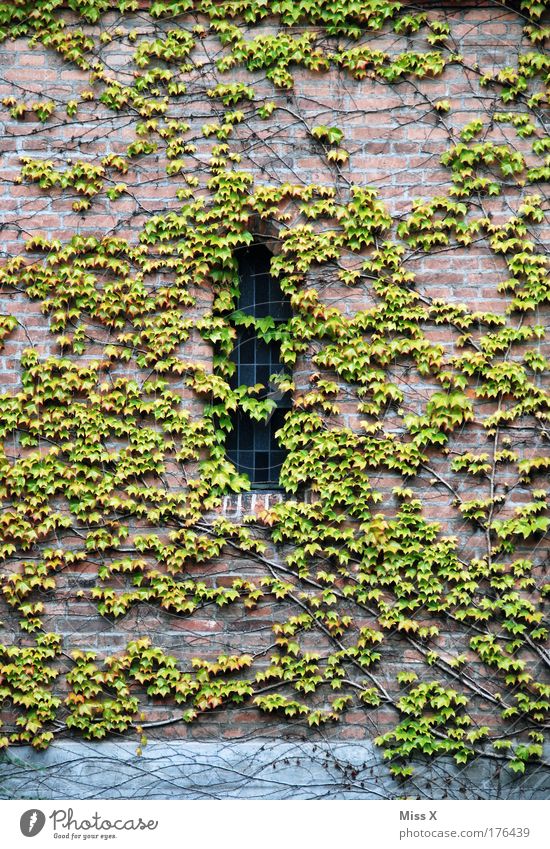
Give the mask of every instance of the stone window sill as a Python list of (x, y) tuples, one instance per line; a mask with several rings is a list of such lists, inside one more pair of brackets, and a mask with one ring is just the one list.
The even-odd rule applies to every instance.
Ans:
[(270, 509), (280, 502), (284, 501), (287, 495), (284, 491), (272, 489), (258, 489), (247, 492), (224, 496), (221, 509), (222, 514), (228, 518), (240, 518), (245, 515), (255, 515), (261, 511)]

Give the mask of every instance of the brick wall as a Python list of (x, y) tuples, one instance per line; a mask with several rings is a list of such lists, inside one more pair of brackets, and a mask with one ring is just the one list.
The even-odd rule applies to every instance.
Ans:
[[(268, 124), (251, 115), (239, 128), (231, 145), (243, 155), (240, 167), (254, 174), (257, 184), (316, 183), (335, 185), (344, 193), (348, 180), (374, 187), (397, 221), (410, 211), (413, 200), (445, 193), (450, 184), (450, 172), (440, 164), (440, 157), (465, 124), (494, 107), (494, 93), (480, 87), (476, 62), (483, 73), (506, 65), (522, 40), (519, 15), (490, 3), (471, 6), (448, 4), (455, 50), (464, 57), (464, 65), (453, 64), (437, 79), (406, 80), (393, 87), (375, 80), (355, 81), (343, 73), (317, 74), (296, 68), (294, 91), (281, 95), (261, 72), (220, 74), (212, 62), (220, 43), (205, 38), (197, 52), (196, 69), (189, 74), (188, 95), (176, 117), (188, 120), (198, 150), (188, 165), (204, 182), (213, 145), (200, 134), (202, 125), (216, 117), (216, 104), (204, 97), (205, 90), (220, 81), (241, 79), (253, 85), (258, 96), (274, 97), (283, 107)], [(72, 210), (73, 199), (58, 190), (43, 192), (36, 185), (19, 181), (21, 157), (44, 158), (68, 165), (78, 159), (94, 161), (109, 153), (123, 153), (135, 136), (135, 118), (111, 112), (96, 99), (80, 104), (77, 116), (67, 120), (64, 107), (90, 87), (89, 76), (46, 49), (21, 39), (0, 44), (0, 99), (13, 95), (29, 103), (49, 97), (58, 104), (53, 118), (43, 125), (29, 112), (23, 121), (11, 119), (7, 108), (0, 110), (0, 257), (25, 255), (24, 240), (36, 235), (65, 242), (74, 234), (114, 234), (135, 243), (149, 215), (181, 207), (175, 193), (185, 181), (166, 177), (164, 155), (140, 157), (124, 178), (130, 192), (114, 202), (99, 194), (82, 215)], [(282, 608), (265, 605), (245, 614), (242, 607), (207, 608), (198, 616), (171, 615), (144, 603), (116, 621), (98, 615), (89, 592), (97, 577), (98, 558), (75, 571), (59, 574), (56, 595), (45, 597), (44, 628), (63, 635), (64, 650), (93, 649), (104, 655), (117, 652), (138, 635), (150, 634), (156, 644), (186, 663), (197, 655), (209, 657), (246, 651), (261, 656), (273, 643), (272, 623), (282, 618)], [(424, 297), (441, 298), (501, 314), (506, 310), (507, 300), (496, 289), (508, 275), (504, 262), (482, 241), (476, 245), (426, 255), (412, 252), (406, 264), (416, 275), (416, 288)], [(176, 722), (150, 730), (153, 738), (198, 741), (303, 735), (312, 740), (315, 733), (298, 721), (281, 723), (250, 707), (213, 712), (189, 726)], [(0, 355), (0, 379), (6, 392), (18, 389), (21, 352), (32, 346), (42, 358), (61, 354), (40, 303), (20, 291), (2, 291), (0, 313), (15, 315), (19, 322)], [(441, 522), (443, 533), (459, 536), (463, 556), (483, 555), (483, 533), (464, 520), (456, 506), (456, 496), (423, 472), (414, 482), (427, 518)], [(394, 724), (395, 712), (383, 707), (366, 718), (362, 710), (349, 711), (338, 725), (323, 728), (323, 734), (341, 741), (363, 740)], [(310, 278), (325, 303), (338, 306), (347, 316), (374, 303), (367, 287), (345, 288), (323, 267)], [(329, 168), (305, 128), (319, 123), (342, 127), (350, 160), (339, 177)], [(261, 578), (263, 565), (241, 559), (228, 550), (213, 563), (191, 567), (190, 574), (218, 585), (229, 585), (235, 574)], [(232, 521), (257, 512), (285, 497), (281, 492), (226, 496), (220, 511)], [(135, 69), (130, 60), (134, 49), (124, 35), (101, 47), (101, 57), (119, 80), (129, 82)], [(420, 670), (422, 660), (405, 639), (397, 636), (384, 651), (383, 681), (392, 681), (404, 662)], [(419, 413), (434, 383), (398, 366), (393, 375), (405, 391), (407, 411)], [(484, 199), (483, 206), (497, 221), (507, 219), (523, 189), (519, 187), (502, 198)], [(471, 427), (452, 436), (450, 451), (482, 448), (486, 439), (481, 428)], [(211, 366), (212, 350), (195, 334), (181, 346), (181, 356)], [(374, 47), (397, 53), (414, 48), (415, 36), (375, 35)], [(2, 601), (0, 642), (32, 640), (19, 634), (11, 610)], [(517, 138), (510, 125), (494, 124), (490, 136), (495, 142), (510, 140), (529, 157), (531, 140)], [(90, 320), (88, 348), (79, 361), (100, 358), (106, 333)], [(170, 23), (154, 23), (142, 12), (121, 24), (145, 37)], [(377, 473), (372, 483), (387, 496), (380, 511), (394, 512), (391, 490), (401, 477)], [(170, 379), (193, 418), (201, 415), (202, 405), (181, 381)], [(147, 713), (147, 723), (176, 719), (179, 712), (158, 701)], [(199, 318), (211, 306), (211, 293), (198, 285), (190, 315)], [(439, 648), (466, 646), (471, 632), (458, 624), (455, 635), (438, 638)], [(513, 434), (514, 445), (526, 457), (538, 452), (530, 431)], [(342, 403), (340, 423), (358, 430), (360, 418), (355, 402)], [(458, 335), (432, 326), (428, 338), (455, 351)], [(297, 364), (295, 375), (299, 388), (308, 386), (313, 349)], [(471, 479), (456, 477), (457, 493), (465, 499), (477, 497)], [(449, 469), (449, 456), (434, 451), (432, 466), (443, 478)], [(530, 500), (529, 490), (517, 485), (509, 508)], [(429, 104), (449, 99), (452, 112), (438, 117)], [(147, 373), (117, 365), (113, 372), (144, 379)], [(24, 449), (15, 444), (5, 448), (10, 457), (22, 456)], [(102, 26), (112, 29), (120, 23), (114, 15), (103, 18)], [(303, 649), (319, 650), (319, 638), (308, 637)], [(544, 315), (528, 315), (527, 322), (544, 323)], [(536, 553), (537, 563), (544, 564), (543, 542)], [(483, 723), (485, 708), (475, 716)], [(170, 485), (182, 487), (175, 475)]]

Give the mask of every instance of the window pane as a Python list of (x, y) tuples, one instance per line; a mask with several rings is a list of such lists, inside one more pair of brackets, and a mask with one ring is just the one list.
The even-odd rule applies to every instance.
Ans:
[[(277, 406), (268, 421), (257, 422), (241, 411), (231, 414), (234, 429), (227, 439), (227, 450), (229, 459), (256, 484), (278, 483), (280, 468), (286, 455), (275, 436), (276, 431), (280, 429), (291, 403), (290, 394), (286, 393), (283, 398), (275, 398)], [(269, 274), (271, 255), (262, 244), (238, 252), (240, 291), (237, 308), (257, 318), (270, 316), (279, 321), (291, 318), (290, 300), (283, 295), (278, 282)], [(238, 327), (235, 346), (230, 358), (238, 366), (229, 384), (234, 388), (241, 385), (250, 386), (260, 383), (264, 386), (257, 397), (264, 398), (278, 392), (270, 383), (271, 375), (285, 371), (280, 362), (280, 345), (276, 342), (267, 343), (258, 338), (254, 328)]]

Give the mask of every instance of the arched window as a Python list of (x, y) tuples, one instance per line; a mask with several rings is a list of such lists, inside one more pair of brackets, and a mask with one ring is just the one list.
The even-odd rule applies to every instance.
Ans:
[[(238, 326), (237, 339), (231, 358), (237, 367), (231, 381), (232, 388), (242, 385), (250, 386), (261, 383), (265, 388), (259, 397), (271, 397), (277, 405), (267, 421), (256, 421), (240, 410), (232, 414), (233, 429), (228, 438), (227, 455), (241, 473), (247, 473), (254, 487), (278, 486), (280, 470), (287, 452), (278, 444), (275, 434), (282, 425), (286, 414), (291, 405), (290, 393), (283, 395), (270, 381), (271, 376), (285, 370), (280, 361), (280, 346), (278, 342), (266, 343), (257, 337), (254, 327)], [(271, 316), (277, 324), (286, 321), (292, 316), (289, 298), (284, 296), (278, 283), (270, 274), (270, 253), (264, 245), (255, 245), (240, 251), (237, 256), (239, 265), (240, 291), (237, 307), (243, 313), (259, 318)]]

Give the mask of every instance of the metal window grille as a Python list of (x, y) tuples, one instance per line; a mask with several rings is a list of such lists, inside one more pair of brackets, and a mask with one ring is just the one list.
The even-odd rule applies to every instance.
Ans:
[[(259, 397), (271, 397), (277, 406), (267, 421), (256, 422), (240, 409), (232, 415), (233, 428), (227, 440), (227, 455), (240, 472), (246, 473), (255, 487), (278, 485), (280, 471), (287, 452), (279, 445), (276, 435), (291, 405), (290, 393), (282, 395), (276, 386), (270, 382), (271, 376), (285, 370), (280, 361), (280, 344), (274, 341), (268, 344), (257, 337), (254, 328), (238, 327), (238, 333), (231, 359), (237, 366), (231, 381), (232, 388), (242, 385), (250, 386), (260, 384), (264, 387)], [(271, 255), (264, 245), (255, 245), (238, 253), (240, 289), (237, 308), (241, 311), (256, 318), (271, 316), (277, 323), (286, 322), (291, 316), (290, 300), (284, 296), (278, 283), (270, 274), (270, 263)]]

